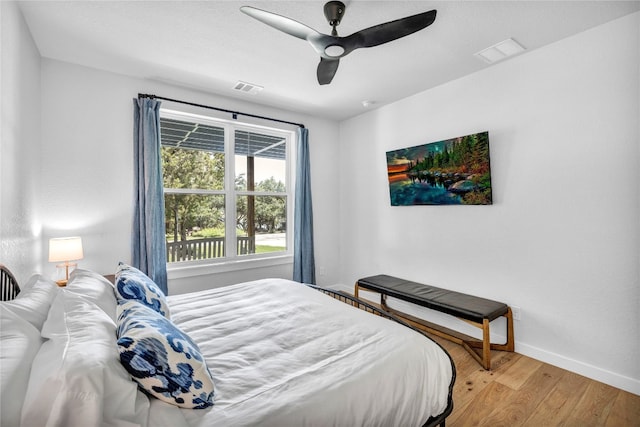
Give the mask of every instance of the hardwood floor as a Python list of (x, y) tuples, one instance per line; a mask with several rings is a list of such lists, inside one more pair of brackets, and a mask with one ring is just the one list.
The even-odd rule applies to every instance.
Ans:
[(457, 378), (454, 390), (454, 410), (445, 423), (449, 427), (486, 426), (525, 426), (530, 427), (569, 426), (573, 427), (602, 426), (640, 427), (640, 397), (579, 375), (516, 353), (492, 351), (492, 371), (486, 371), (459, 345), (433, 336), (451, 355), (456, 366)]
[[(457, 375), (453, 393), (454, 410), (446, 420), (447, 427), (489, 426), (496, 427), (514, 427), (518, 426), (535, 427), (590, 427), (594, 426), (617, 427), (640, 427), (640, 396), (613, 387), (517, 353), (498, 351), (491, 351), (491, 371), (487, 371), (461, 346), (434, 335), (427, 334), (448, 351), (455, 363)], [(350, 304), (339, 296), (333, 295), (337, 299)], [(379, 304), (369, 302), (375, 306)]]

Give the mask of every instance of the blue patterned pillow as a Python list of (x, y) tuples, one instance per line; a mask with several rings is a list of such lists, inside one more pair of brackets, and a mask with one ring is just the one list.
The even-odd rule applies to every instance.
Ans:
[(116, 294), (119, 300), (136, 300), (160, 313), (170, 319), (170, 311), (164, 294), (160, 288), (144, 273), (138, 269), (124, 263), (120, 262), (116, 274)]
[(120, 357), (120, 361), (142, 390), (163, 401), (183, 408), (202, 409), (213, 405), (214, 391), (214, 382), (196, 343), (167, 319), (155, 311), (135, 300), (123, 300), (118, 302), (118, 316), (117, 341)]

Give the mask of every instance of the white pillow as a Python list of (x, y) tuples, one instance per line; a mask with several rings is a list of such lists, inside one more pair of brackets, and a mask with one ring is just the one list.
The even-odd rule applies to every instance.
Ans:
[(41, 347), (34, 360), (28, 387), (22, 410), (22, 426), (86, 426), (139, 424), (145, 426), (149, 403), (148, 398), (138, 391), (135, 383), (120, 364), (115, 339), (115, 323), (101, 308), (78, 295), (62, 289), (52, 304), (49, 316), (42, 329), (42, 336), (49, 339)]
[(52, 280), (40, 275), (33, 275), (28, 281), (24, 287), (14, 300), (3, 302), (3, 305), (9, 310), (30, 322), (33, 326), (40, 330), (47, 317), (51, 304), (59, 289), (56, 283)]
[(1, 415), (0, 426), (15, 426), (19, 425), (22, 406), (27, 389), (32, 362), (41, 346), (42, 340), (40, 333), (33, 325), (12, 311), (6, 309), (4, 302), (0, 306), (0, 411)]
[(92, 271), (80, 269), (75, 269), (71, 274), (65, 290), (72, 293), (79, 295), (88, 300), (94, 303), (102, 309), (114, 322), (117, 318), (116, 310), (117, 302), (113, 284), (103, 276)]

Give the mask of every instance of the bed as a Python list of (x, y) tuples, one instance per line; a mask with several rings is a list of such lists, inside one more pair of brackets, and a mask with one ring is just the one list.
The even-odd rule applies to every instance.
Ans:
[[(154, 297), (155, 288), (142, 286), (147, 292), (130, 291), (131, 298), (123, 298), (122, 283), (128, 283), (124, 272), (115, 287), (98, 273), (78, 269), (73, 272), (65, 289), (41, 275), (32, 277), (15, 300), (1, 303), (1, 426), (263, 426), (441, 426), (451, 411), (455, 368), (449, 354), (431, 339), (407, 325), (389, 318), (369, 305), (344, 294), (281, 279), (266, 279), (193, 293)], [(183, 339), (170, 338), (158, 354), (178, 348), (178, 354), (170, 354), (168, 365), (147, 366), (149, 352), (132, 354), (147, 341), (135, 335), (163, 332), (173, 327)], [(177, 391), (161, 376), (179, 368), (181, 375), (187, 372), (191, 386)], [(163, 324), (145, 323), (147, 315)], [(136, 270), (122, 264), (117, 272)]]

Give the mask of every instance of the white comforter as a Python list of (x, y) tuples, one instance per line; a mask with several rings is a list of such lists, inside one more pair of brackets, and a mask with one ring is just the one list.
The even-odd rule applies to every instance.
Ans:
[(197, 342), (211, 370), (216, 385), (215, 406), (205, 410), (185, 410), (151, 399), (149, 426), (350, 426), (420, 426), (431, 416), (440, 414), (446, 407), (452, 372), (450, 359), (439, 346), (416, 332), (388, 320), (354, 308), (298, 283), (279, 279), (268, 279), (200, 292), (168, 297), (172, 321)]
[(115, 341), (117, 304), (112, 285), (96, 272), (75, 269), (66, 288), (60, 288), (51, 280), (38, 275), (28, 282), (16, 300), (0, 304), (0, 402), (0, 425), (51, 427), (130, 427), (309, 426), (421, 426), (430, 416), (440, 414), (446, 407), (453, 370), (448, 355), (431, 340), (408, 328), (349, 306), (304, 285), (280, 279), (263, 280), (197, 293), (168, 297), (172, 320), (197, 342), (213, 375), (216, 387), (215, 406), (202, 410), (182, 409), (149, 397), (139, 390), (121, 363)]

